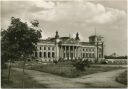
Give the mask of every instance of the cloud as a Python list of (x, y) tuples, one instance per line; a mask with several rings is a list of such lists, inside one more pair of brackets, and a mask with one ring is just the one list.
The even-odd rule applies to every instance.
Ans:
[[(65, 3), (59, 2), (56, 4), (53, 2), (48, 2), (44, 1), (42, 2), (43, 1), (35, 3), (36, 7), (42, 8), (43, 9), (42, 10), (36, 13), (34, 13), (31, 15), (38, 17), (36, 18), (41, 18), (42, 20), (51, 21), (76, 21), (80, 22), (81, 21), (87, 23), (91, 23), (102, 24), (111, 23), (123, 18), (126, 17), (126, 13), (125, 11), (111, 8), (105, 7), (103, 5), (99, 4), (95, 4), (91, 2), (76, 1), (72, 2), (67, 2)], [(47, 9), (48, 10), (44, 10), (43, 8)]]
[(32, 1), (37, 7), (41, 7), (51, 9), (49, 8), (53, 8), (55, 4), (52, 2), (48, 2), (43, 0), (39, 0), (37, 1)]
[[(3, 17), (9, 14), (9, 15), (16, 16), (17, 16), (19, 13), (21, 18), (25, 18), (27, 17), (29, 19), (38, 19), (47, 21), (51, 21), (55, 22), (60, 21), (70, 22), (71, 21), (84, 23), (89, 24), (93, 23), (94, 24), (100, 24), (113, 23), (119, 20), (125, 19), (126, 15), (126, 13), (125, 11), (111, 8), (105, 7), (101, 4), (99, 3), (95, 4), (91, 2), (88, 2), (84, 0), (74, 0), (63, 2), (64, 1), (58, 2), (53, 1), (37, 0), (38, 1), (33, 0), (31, 1), (20, 1), (20, 5), (19, 6), (19, 2), (15, 1), (12, 3), (12, 1), (4, 3), (6, 2), (3, 2), (2, 5), (2, 15)], [(6, 7), (4, 6), (5, 4), (6, 6)]]

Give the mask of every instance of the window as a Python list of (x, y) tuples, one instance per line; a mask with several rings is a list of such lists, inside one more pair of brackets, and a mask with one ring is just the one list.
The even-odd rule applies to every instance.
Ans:
[(91, 53), (89, 53), (89, 57), (91, 58)]
[(84, 52), (84, 49), (83, 50)]
[(46, 50), (46, 47), (44, 47), (44, 50)]
[(46, 58), (46, 52), (44, 52), (44, 58)]
[(35, 57), (37, 57), (37, 52), (35, 52)]
[(86, 53), (86, 57), (88, 57), (88, 53)]
[(72, 59), (73, 57), (73, 53), (72, 52), (70, 56), (71, 56)]
[(50, 47), (48, 47), (48, 50), (50, 50)]
[(56, 53), (52, 52), (52, 57), (55, 58), (55, 54)]
[(69, 58), (69, 53), (66, 54), (67, 58)]
[(85, 53), (83, 53), (83, 58), (85, 58)]
[(40, 51), (42, 49), (40, 46)]
[(92, 56), (94, 59), (95, 56), (93, 52)]
[(66, 53), (64, 53), (64, 59), (66, 57)]
[(48, 58), (52, 57), (51, 56), (50, 52), (48, 52)]
[(40, 51), (39, 56), (42, 57), (42, 52), (41, 53)]

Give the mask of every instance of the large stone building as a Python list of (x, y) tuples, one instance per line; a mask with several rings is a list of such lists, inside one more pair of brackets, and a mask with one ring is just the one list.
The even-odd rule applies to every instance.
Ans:
[(89, 42), (81, 42), (79, 36), (78, 32), (77, 34), (76, 32), (76, 36), (75, 38), (67, 37), (60, 37), (57, 31), (56, 32), (55, 37), (46, 39), (44, 40), (40, 40), (37, 44), (37, 51), (34, 52), (34, 56), (39, 60), (44, 61), (50, 61), (62, 59), (63, 60), (76, 60), (80, 58), (85, 59), (89, 59), (93, 61), (98, 61), (104, 58), (104, 45), (102, 39), (102, 37), (95, 35), (89, 37)]

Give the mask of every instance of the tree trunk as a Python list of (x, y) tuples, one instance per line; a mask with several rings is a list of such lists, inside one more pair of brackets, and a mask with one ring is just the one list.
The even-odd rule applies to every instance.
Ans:
[(25, 65), (26, 61), (24, 59), (23, 64), (23, 73), (22, 84), (22, 88), (24, 88), (24, 81), (25, 69)]
[(11, 68), (11, 60), (9, 61), (9, 65), (8, 76), (8, 84), (10, 80)]

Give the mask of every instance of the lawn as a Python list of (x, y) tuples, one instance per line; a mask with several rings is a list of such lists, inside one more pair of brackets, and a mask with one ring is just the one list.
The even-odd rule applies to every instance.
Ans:
[(117, 77), (116, 76), (116, 81), (121, 83), (127, 85), (127, 71), (126, 71), (122, 73)]
[(27, 67), (27, 69), (35, 70), (48, 73), (54, 74), (65, 77), (72, 78), (79, 77), (85, 75), (87, 75), (100, 72), (104, 72), (112, 70), (114, 70), (122, 68), (123, 67), (112, 67), (110, 66), (111, 67), (106, 66), (108, 67), (102, 66), (93, 66), (95, 65), (88, 67), (90, 68), (85, 68), (85, 71), (81, 71), (74, 69), (76, 68), (69, 64), (65, 65), (67, 64), (51, 64), (43, 65), (41, 64), (39, 65), (40, 64), (32, 66)]
[[(46, 64), (46, 63), (44, 64), (32, 61), (28, 62), (27, 61), (25, 68), (28, 69), (39, 71), (53, 74), (65, 77), (72, 78), (81, 77), (79, 76), (87, 75), (100, 72), (104, 72), (112, 70), (114, 70), (122, 68), (121, 66), (102, 66), (94, 65), (94, 64), (88, 68), (85, 68), (85, 71), (80, 71), (75, 69), (72, 64), (71, 61), (63, 62), (55, 64), (51, 63)], [(20, 62), (16, 63), (15, 64), (14, 62), (13, 67), (20, 67), (20, 68), (22, 67), (22, 63)]]
[[(2, 69), (1, 80), (1, 87), (4, 88), (23, 88), (22, 83), (23, 76), (22, 72), (17, 71), (13, 70), (11, 70), (10, 82), (9, 80), (9, 83), (7, 79), (8, 71), (9, 70), (5, 69), (3, 71)], [(35, 81), (29, 76), (26, 74), (24, 76), (24, 88), (44, 88), (42, 87), (46, 88), (44, 87), (46, 86), (39, 84)]]

